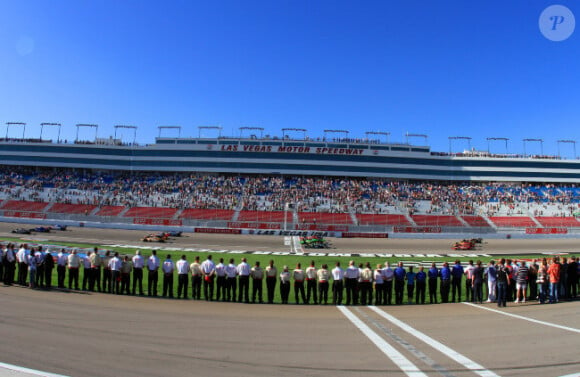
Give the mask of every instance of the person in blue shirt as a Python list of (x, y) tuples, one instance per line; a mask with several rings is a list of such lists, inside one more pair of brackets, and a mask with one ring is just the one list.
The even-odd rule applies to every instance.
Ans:
[(451, 271), (448, 262), (443, 263), (443, 267), (440, 272), (441, 284), (440, 291), (441, 289), (441, 298), (443, 303), (448, 303), (450, 287)]
[(426, 283), (427, 275), (424, 271), (424, 267), (420, 265), (419, 270), (419, 271), (416, 276), (416, 288), (415, 303), (417, 304), (422, 303), (420, 304), (425, 304), (425, 297)]
[(452, 276), (452, 302), (455, 302), (456, 298), (456, 292), (457, 294), (457, 301), (460, 302), (462, 298), (461, 285), (462, 278), (464, 274), (464, 270), (459, 260), (456, 260), (451, 272)]
[(397, 306), (403, 304), (403, 297), (404, 283), (406, 275), (406, 271), (403, 267), (403, 263), (399, 261), (398, 266), (394, 271), (395, 287), (395, 298)]
[(412, 302), (415, 285), (415, 283), (416, 273), (413, 272), (413, 268), (411, 265), (409, 268), (409, 272), (407, 272), (406, 277), (407, 283), (408, 303), (409, 304), (413, 303)]
[(439, 276), (439, 271), (436, 266), (434, 262), (431, 264), (431, 268), (428, 271), (429, 293), (430, 299), (430, 304), (437, 303), (437, 280)]

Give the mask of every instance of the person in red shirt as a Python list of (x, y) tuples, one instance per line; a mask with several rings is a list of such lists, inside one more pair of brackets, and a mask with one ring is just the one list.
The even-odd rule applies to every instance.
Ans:
[(560, 274), (561, 266), (559, 262), (558, 257), (554, 257), (548, 269), (548, 273), (550, 285), (550, 303), (554, 303), (558, 302), (558, 291), (560, 278)]

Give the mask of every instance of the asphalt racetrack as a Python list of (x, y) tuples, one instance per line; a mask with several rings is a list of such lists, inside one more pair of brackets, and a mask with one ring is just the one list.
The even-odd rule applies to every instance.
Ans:
[[(66, 376), (383, 376), (555, 376), (578, 375), (580, 364), (578, 349), (580, 345), (580, 302), (564, 302), (553, 305), (540, 305), (536, 303), (514, 304), (500, 310), (493, 304), (473, 305), (461, 303), (418, 306), (342, 307), (315, 305), (261, 305), (123, 296), (94, 293), (56, 291), (47, 292), (1, 285), (0, 290), (1, 309), (0, 324), (0, 361), (6, 364), (0, 375), (29, 375), (12, 373), (8, 364)], [(282, 237), (252, 237), (196, 234), (178, 239), (171, 246), (229, 250), (288, 250)], [(417, 252), (450, 253), (450, 240), (337, 240), (332, 241), (336, 252)], [(70, 231), (37, 235), (27, 238), (139, 245), (143, 232), (74, 228)], [(576, 252), (577, 240), (490, 240), (479, 253)], [(14, 224), (0, 224), (0, 237), (7, 237)]]

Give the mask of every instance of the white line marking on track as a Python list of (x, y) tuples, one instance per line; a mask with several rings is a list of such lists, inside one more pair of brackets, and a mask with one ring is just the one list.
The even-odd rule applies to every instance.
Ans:
[(49, 377), (68, 377), (63, 375), (50, 373), (36, 370), (22, 367), (5, 363), (0, 362), (0, 370), (2, 369), (6, 369), (22, 373), (25, 373), (38, 376)]
[(406, 332), (429, 345), (465, 367), (483, 377), (500, 377), (497, 374), (485, 368), (479, 364), (438, 341), (417, 330), (382, 310), (374, 306), (370, 306), (368, 307), (382, 317), (399, 327)]
[(580, 373), (575, 373), (571, 374), (562, 376), (559, 377), (580, 377)]
[(365, 335), (388, 357), (408, 376), (413, 377), (428, 376), (423, 372), (409, 360), (366, 325), (348, 309), (342, 306), (336, 307)]
[(564, 326), (544, 321), (538, 320), (531, 318), (523, 316), (494, 309), (483, 306), (481, 306), (471, 303), (464, 302), (462, 303), (473, 307), (490, 311), (504, 315), (520, 319), (526, 320), (531, 322), (540, 324), (576, 333), (580, 333), (580, 329)]

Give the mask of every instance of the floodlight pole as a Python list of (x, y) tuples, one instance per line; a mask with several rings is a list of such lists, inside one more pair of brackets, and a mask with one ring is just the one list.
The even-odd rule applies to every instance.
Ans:
[(22, 139), (24, 139), (26, 124), (27, 123), (21, 122), (7, 122), (6, 125), (7, 125), (6, 132), (6, 140), (8, 140), (8, 135), (10, 126), (22, 126), (23, 128)]
[(449, 141), (449, 154), (452, 154), (452, 141), (455, 140), (467, 140), (468, 144), (468, 150), (471, 150), (471, 142), (472, 138), (471, 137), (461, 136), (451, 136), (453, 137), (448, 137)]
[(44, 126), (57, 126), (58, 128), (57, 144), (60, 140), (60, 136), (61, 124), (59, 123), (49, 123), (43, 122), (45, 123), (41, 123), (40, 137), (40, 141), (42, 141), (42, 137), (43, 131)]
[(576, 160), (576, 141), (574, 140), (559, 140), (557, 141), (558, 149), (558, 157), (562, 157), (560, 155), (560, 143), (569, 143), (573, 145), (574, 160), (575, 158)]
[(526, 147), (526, 143), (529, 142), (539, 142), (540, 144), (541, 150), (541, 154), (543, 157), (543, 139), (525, 138), (527, 139), (523, 139), (524, 155), (524, 157), (527, 157)]
[(390, 144), (390, 139), (389, 141), (390, 136), (390, 132), (384, 132), (372, 131), (369, 131), (365, 132), (365, 134), (367, 136), (367, 140), (369, 140), (368, 134), (369, 135), (381, 135), (386, 137), (386, 144)]
[(501, 137), (490, 137), (486, 138), (488, 146), (488, 153), (491, 153), (490, 148), (490, 142), (493, 141), (503, 141), (505, 142), (505, 146), (506, 154), (508, 154), (508, 144), (509, 138)]

